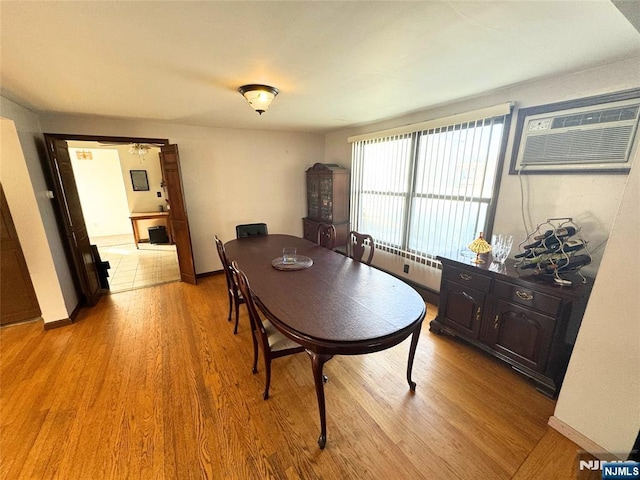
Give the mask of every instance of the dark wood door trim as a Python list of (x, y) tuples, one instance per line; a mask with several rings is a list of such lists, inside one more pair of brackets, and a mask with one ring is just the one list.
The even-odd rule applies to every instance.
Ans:
[(181, 280), (195, 285), (197, 281), (195, 270), (187, 211), (183, 191), (178, 150), (178, 145), (166, 145), (161, 147), (160, 158), (163, 180), (166, 186), (169, 205), (170, 222), (173, 236), (177, 251)]
[(158, 146), (158, 147), (169, 144), (168, 139), (154, 138), (131, 137), (113, 136), (86, 135), (76, 134), (67, 134), (45, 133), (45, 136), (61, 140), (70, 141), (89, 141), (107, 143), (118, 143), (125, 144), (136, 143), (153, 144)]
[(57, 209), (69, 251), (75, 276), (83, 301), (90, 306), (95, 305), (101, 296), (101, 286), (97, 266), (91, 247), (84, 218), (66, 141), (58, 138), (54, 138), (45, 134), (45, 139), (54, 188), (54, 204)]
[[(169, 145), (169, 140), (160, 138), (136, 137), (109, 136), (53, 133), (44, 133), (45, 139), (51, 142), (55, 140), (66, 141), (91, 141), (95, 142), (128, 144), (133, 143), (146, 143), (156, 145), (160, 147)], [(181, 242), (175, 241), (178, 253), (178, 258), (181, 274), (181, 280), (189, 283), (196, 284), (196, 280), (188, 221), (178, 224), (182, 237), (186, 239)], [(58, 202), (54, 202), (58, 208), (58, 214), (61, 230), (65, 237), (73, 269), (75, 273), (74, 278), (78, 291), (82, 294), (81, 275), (76, 269), (77, 260), (74, 254), (73, 239), (69, 237), (64, 220), (66, 214), (64, 206)], [(179, 193), (173, 195), (179, 195), (184, 206), (183, 190), (179, 165), (172, 179), (165, 179), (168, 192), (174, 188), (175, 183)], [(55, 196), (61, 198), (63, 190), (54, 166), (50, 160), (49, 168)], [(172, 231), (176, 233), (172, 218), (170, 223)], [(183, 216), (186, 220), (186, 208)], [(176, 150), (177, 157), (177, 145)]]

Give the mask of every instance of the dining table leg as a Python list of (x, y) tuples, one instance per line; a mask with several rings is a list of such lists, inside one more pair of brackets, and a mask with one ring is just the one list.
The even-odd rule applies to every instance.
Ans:
[(323, 367), (325, 363), (333, 357), (333, 355), (325, 354), (321, 354), (308, 350), (306, 352), (310, 355), (312, 362), (312, 367), (316, 391), (320, 418), (321, 432), (318, 441), (319, 448), (324, 450), (326, 443), (326, 416), (325, 405), (324, 388), (325, 378), (323, 374)]
[(420, 321), (413, 332), (411, 342), (408, 361), (407, 372), (407, 379), (411, 391), (415, 391), (416, 387), (416, 383), (411, 379), (412, 373), (412, 369), (416, 351), (417, 345), (419, 338), (422, 325), (423, 321)]

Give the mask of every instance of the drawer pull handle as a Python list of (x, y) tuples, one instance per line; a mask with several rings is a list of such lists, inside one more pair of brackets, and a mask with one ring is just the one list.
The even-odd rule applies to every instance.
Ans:
[(499, 322), (499, 315), (496, 315), (494, 319), (494, 322), (493, 326), (494, 330), (497, 330)]
[(472, 280), (473, 276), (466, 273), (460, 273), (459, 275), (461, 279), (465, 280), (466, 281)]
[(533, 295), (527, 294), (529, 293), (518, 291), (517, 289), (516, 294), (520, 299), (527, 300), (531, 300), (534, 298)]

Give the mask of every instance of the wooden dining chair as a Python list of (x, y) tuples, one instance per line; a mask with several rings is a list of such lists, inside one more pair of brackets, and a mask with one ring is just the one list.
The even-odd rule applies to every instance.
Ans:
[(324, 247), (329, 249), (333, 249), (335, 245), (336, 237), (336, 231), (334, 225), (322, 223), (318, 224), (317, 237), (317, 244)]
[(239, 309), (240, 305), (245, 303), (245, 299), (239, 290), (238, 286), (231, 269), (231, 265), (228, 261), (222, 241), (216, 236), (214, 236), (217, 250), (225, 275), (229, 299), (229, 310), (228, 321), (231, 321), (233, 310), (235, 305), (235, 321), (234, 334), (237, 334), (239, 319)]
[[(348, 256), (365, 264), (370, 265), (373, 257), (375, 248), (374, 244), (374, 240), (372, 236), (367, 234), (362, 234), (355, 231), (349, 231), (349, 240), (347, 246), (347, 252)], [(369, 252), (367, 259), (363, 263), (362, 259), (367, 248)]]
[(243, 238), (253, 236), (268, 235), (268, 229), (266, 223), (253, 223), (251, 224), (241, 224), (236, 226), (236, 238)]
[(246, 301), (253, 334), (254, 357), (253, 366), (253, 373), (257, 373), (258, 353), (259, 346), (262, 350), (264, 359), (266, 376), (263, 398), (267, 400), (269, 396), (269, 391), (271, 375), (271, 363), (272, 359), (286, 356), (302, 352), (304, 352), (304, 347), (285, 336), (279, 331), (266, 319), (261, 318), (260, 312), (253, 298), (247, 277), (238, 267), (235, 261), (232, 264), (232, 270), (237, 279), (240, 290)]

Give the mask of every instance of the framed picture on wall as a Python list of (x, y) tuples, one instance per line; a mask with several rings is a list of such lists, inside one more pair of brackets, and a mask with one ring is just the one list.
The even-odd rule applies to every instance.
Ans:
[(147, 174), (147, 170), (130, 170), (131, 179), (134, 192), (135, 191), (149, 191), (149, 186)]

